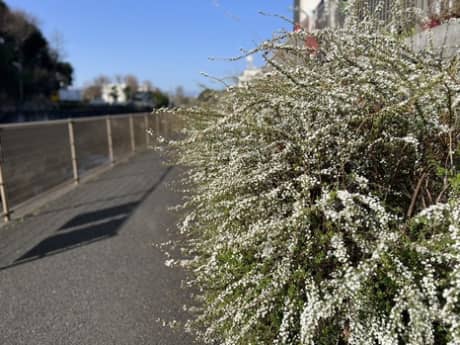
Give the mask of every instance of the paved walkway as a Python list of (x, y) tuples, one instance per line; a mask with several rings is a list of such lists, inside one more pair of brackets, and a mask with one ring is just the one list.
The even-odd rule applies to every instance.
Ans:
[(0, 345), (99, 345), (135, 345), (139, 344), (166, 345), (192, 344), (192, 339), (181, 331), (174, 331), (161, 325), (157, 320), (184, 319), (182, 305), (188, 301), (187, 292), (180, 287), (184, 274), (180, 270), (164, 267), (165, 256), (151, 244), (159, 243), (175, 237), (174, 225), (177, 217), (166, 209), (181, 199), (168, 185), (178, 174), (178, 168), (163, 166), (157, 153), (149, 152), (139, 155), (73, 190), (66, 195), (42, 208), (34, 215), (0, 228)]

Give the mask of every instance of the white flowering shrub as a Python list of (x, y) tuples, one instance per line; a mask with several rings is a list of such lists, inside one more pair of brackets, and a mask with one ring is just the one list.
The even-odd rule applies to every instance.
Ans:
[(245, 87), (230, 89), (199, 107), (190, 110), (185, 121), (189, 124), (186, 137), (174, 144), (179, 153), (178, 162), (188, 166), (189, 196), (184, 206), (188, 213), (180, 227), (187, 238), (185, 246), (190, 259), (182, 262), (191, 272), (190, 284), (196, 287), (199, 305), (193, 324), (202, 341), (211, 344), (452, 344), (460, 344), (460, 89), (458, 57), (443, 60), (431, 52), (413, 53), (392, 30), (375, 30), (375, 22), (351, 17), (344, 29), (315, 32), (320, 48), (313, 52), (295, 42), (304, 41), (306, 32), (289, 33), (262, 44), (270, 69)]

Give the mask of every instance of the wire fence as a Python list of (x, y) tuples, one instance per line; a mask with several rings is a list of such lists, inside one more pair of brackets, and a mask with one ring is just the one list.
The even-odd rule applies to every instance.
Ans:
[[(388, 22), (391, 18), (392, 6), (402, 6), (405, 8), (417, 8), (421, 10), (429, 17), (433, 19), (447, 19), (451, 17), (456, 17), (460, 16), (460, 0), (399, 0), (399, 2), (392, 0), (362, 0), (361, 9), (366, 13), (375, 15), (379, 19)], [(408, 18), (409, 21), (414, 21), (416, 18)]]
[(28, 123), (0, 125), (0, 196), (2, 204), (4, 221), (9, 221), (13, 210), (25, 202), (64, 183), (72, 182), (79, 183), (81, 177), (90, 173), (94, 169), (123, 160), (136, 152), (142, 151), (154, 145), (158, 135), (169, 139), (175, 136), (181, 127), (180, 119), (171, 115), (132, 114), (122, 115)]

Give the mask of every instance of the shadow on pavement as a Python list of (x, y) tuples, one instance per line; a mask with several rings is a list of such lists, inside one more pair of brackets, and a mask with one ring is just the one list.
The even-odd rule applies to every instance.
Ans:
[(62, 231), (68, 229), (81, 226), (86, 224), (100, 221), (110, 219), (116, 217), (122, 216), (126, 219), (132, 211), (140, 204), (137, 202), (125, 203), (127, 204), (118, 205), (114, 207), (101, 209), (96, 211), (84, 213), (78, 215), (71, 219), (62, 226), (58, 231)]
[(72, 218), (57, 230), (55, 234), (43, 240), (16, 260), (11, 264), (0, 268), (0, 271), (16, 266), (57, 254), (116, 236), (120, 228), (130, 217), (141, 203), (160, 186), (167, 176), (172, 171), (173, 167), (168, 167), (156, 182), (136, 201), (108, 208), (104, 208), (94, 211), (82, 213)]
[(106, 221), (99, 224), (85, 227), (81, 229), (55, 235), (47, 238), (34, 247), (21, 257), (15, 261), (15, 264), (23, 263), (59, 253), (73, 248), (80, 247), (102, 240), (107, 239), (116, 235), (120, 226), (124, 223), (127, 217), (123, 217), (117, 219)]

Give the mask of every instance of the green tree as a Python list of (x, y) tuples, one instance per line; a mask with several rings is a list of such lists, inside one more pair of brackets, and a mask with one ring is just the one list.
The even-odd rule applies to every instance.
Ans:
[(0, 0), (0, 72), (2, 76), (0, 80), (0, 93), (2, 99), (20, 103), (26, 99), (32, 99), (38, 96), (48, 97), (62, 87), (70, 86), (72, 82), (73, 69), (70, 63), (60, 60), (59, 55), (54, 53), (37, 24), (37, 20), (22, 11), (11, 11), (4, 2)]
[(152, 99), (155, 105), (155, 108), (161, 108), (168, 107), (170, 103), (169, 97), (166, 94), (159, 90), (155, 90), (150, 92), (152, 97)]
[(114, 103), (117, 103), (118, 99), (118, 93), (117, 88), (114, 84), (114, 86), (112, 86), (111, 90), (110, 95), (113, 99)]

